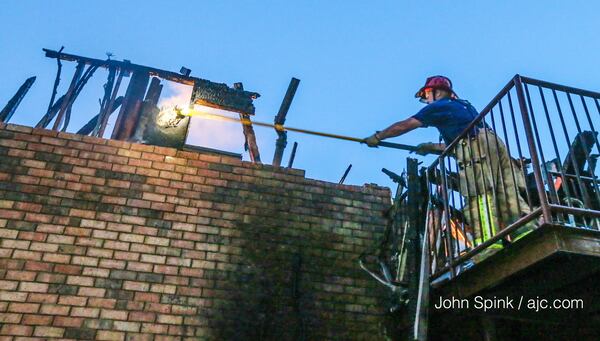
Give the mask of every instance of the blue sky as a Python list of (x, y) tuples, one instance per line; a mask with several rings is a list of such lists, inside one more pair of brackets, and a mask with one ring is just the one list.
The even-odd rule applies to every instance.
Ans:
[[(290, 126), (362, 137), (415, 113), (423, 106), (412, 97), (428, 75), (445, 74), (453, 80), (457, 93), (481, 109), (515, 73), (598, 91), (598, 33), (600, 29), (597, 19), (600, 3), (595, 1), (345, 1), (3, 1), (0, 13), (0, 46), (4, 49), (0, 59), (0, 106), (4, 105), (26, 78), (35, 75), (38, 79), (10, 122), (32, 126), (38, 121), (48, 104), (56, 70), (56, 62), (44, 57), (41, 48), (57, 49), (65, 45), (65, 52), (103, 59), (108, 50), (118, 59), (174, 71), (183, 66), (190, 68), (194, 76), (230, 84), (241, 81), (247, 89), (263, 95), (256, 102), (256, 120), (272, 122), (291, 77), (298, 77), (301, 82), (286, 122)], [(379, 170), (383, 167), (400, 172), (404, 168), (407, 151), (373, 149), (354, 143), (289, 133), (284, 161), (286, 165), (293, 141), (300, 142), (294, 167), (305, 169), (308, 177), (337, 182), (349, 163), (354, 165), (345, 183), (353, 184), (374, 183), (394, 187)], [(106, 73), (99, 70), (77, 101), (69, 131), (75, 131), (96, 114)], [(272, 130), (256, 128), (259, 146), (264, 161), (271, 162), (276, 136)], [(418, 130), (390, 141), (409, 144), (438, 140), (436, 129)], [(237, 126), (225, 126), (227, 140), (211, 146), (242, 153), (241, 134), (235, 133)], [(62, 93), (70, 80), (75, 64), (63, 63)], [(164, 97), (176, 95), (181, 89), (171, 87), (162, 93)], [(202, 135), (201, 129), (193, 129), (193, 135)]]

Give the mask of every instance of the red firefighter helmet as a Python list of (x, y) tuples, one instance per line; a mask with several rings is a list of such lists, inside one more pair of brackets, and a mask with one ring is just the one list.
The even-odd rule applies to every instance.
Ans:
[(438, 89), (447, 91), (451, 93), (453, 97), (458, 97), (452, 88), (452, 83), (450, 79), (444, 76), (438, 75), (427, 78), (424, 86), (420, 88), (418, 92), (415, 95), (416, 98), (425, 98), (425, 89)]

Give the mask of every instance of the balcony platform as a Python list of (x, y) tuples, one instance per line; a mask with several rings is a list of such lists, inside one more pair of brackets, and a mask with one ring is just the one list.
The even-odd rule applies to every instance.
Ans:
[[(556, 225), (544, 225), (518, 241), (474, 266), (451, 280), (434, 285), (432, 299), (433, 304), (443, 298), (468, 299), (472, 304), (475, 297), (494, 298), (515, 298), (515, 309), (498, 309), (493, 311), (491, 315), (503, 319), (510, 319), (536, 321), (559, 324), (576, 319), (585, 325), (600, 325), (600, 231)], [(516, 306), (522, 296), (526, 302), (538, 299), (583, 299), (583, 309), (538, 310), (529, 309), (524, 305), (519, 311)], [(481, 315), (477, 308), (461, 311), (467, 314)]]

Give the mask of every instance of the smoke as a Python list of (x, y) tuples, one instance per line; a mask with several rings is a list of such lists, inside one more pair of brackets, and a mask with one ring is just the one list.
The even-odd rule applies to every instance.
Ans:
[[(191, 118), (188, 135), (186, 142), (187, 144), (205, 147), (232, 152), (243, 152), (244, 138), (241, 124), (232, 122), (209, 120), (198, 116)], [(167, 86), (161, 99), (158, 104), (158, 108), (172, 108), (176, 106), (180, 108), (185, 108), (189, 107), (193, 87), (171, 82), (165, 82)], [(209, 113), (232, 116), (236, 116), (239, 114), (198, 105), (194, 105), (194, 109), (200, 110)]]

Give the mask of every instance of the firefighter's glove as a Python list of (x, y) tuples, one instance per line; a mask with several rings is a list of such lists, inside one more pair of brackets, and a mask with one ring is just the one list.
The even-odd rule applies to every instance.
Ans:
[(363, 142), (367, 144), (370, 147), (377, 147), (379, 144), (381, 140), (378, 136), (378, 134), (376, 133), (364, 139)]
[(438, 144), (429, 142), (427, 143), (422, 143), (416, 146), (416, 151), (415, 149), (414, 153), (424, 156), (428, 154), (434, 153), (438, 151)]

